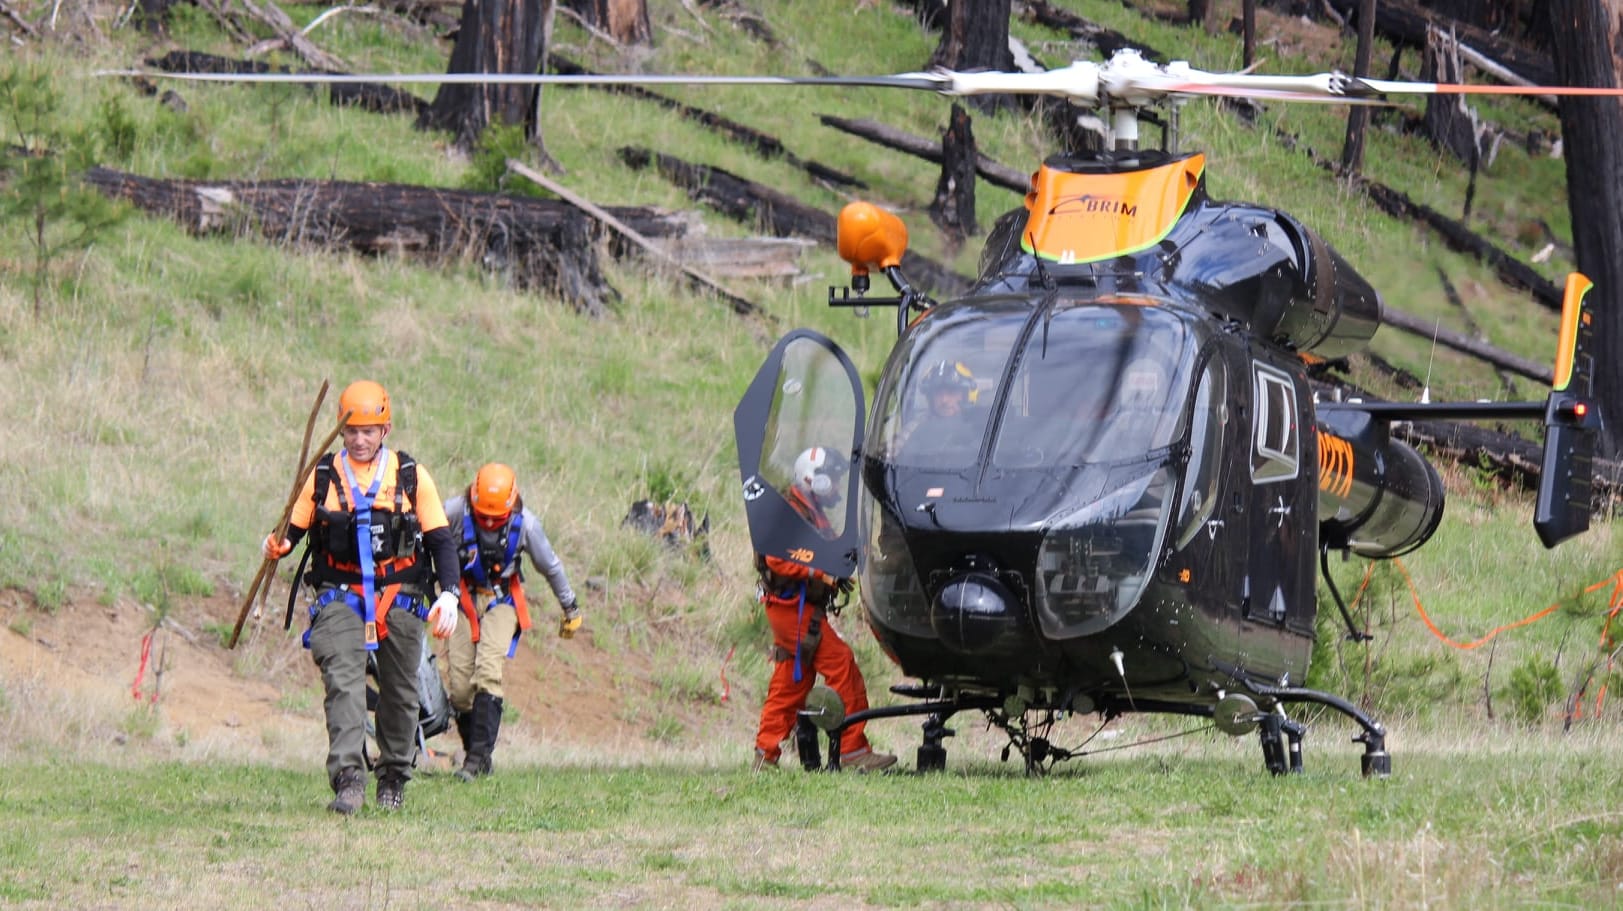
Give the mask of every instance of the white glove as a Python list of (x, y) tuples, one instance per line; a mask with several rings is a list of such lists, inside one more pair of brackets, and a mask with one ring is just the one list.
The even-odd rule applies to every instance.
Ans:
[(432, 632), (435, 637), (445, 639), (454, 633), (461, 610), (458, 595), (452, 591), (443, 591), (435, 600), (427, 618), (432, 627)]

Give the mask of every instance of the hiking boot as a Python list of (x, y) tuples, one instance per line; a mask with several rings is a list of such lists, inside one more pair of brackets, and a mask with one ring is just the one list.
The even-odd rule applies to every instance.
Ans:
[(379, 807), (385, 810), (399, 810), (403, 804), (403, 794), (406, 780), (403, 776), (392, 774), (386, 774), (380, 777), (377, 785), (376, 802)]
[(777, 758), (768, 759), (764, 750), (757, 748), (751, 766), (751, 772), (770, 771), (777, 771), (779, 767)]
[(861, 773), (881, 771), (897, 763), (897, 757), (892, 754), (876, 752), (870, 749), (866, 749), (854, 754), (842, 756), (841, 761), (841, 769)]
[(490, 771), (489, 763), (481, 762), (477, 756), (471, 754), (466, 757), (462, 766), (454, 774), (458, 780), (465, 783), (474, 781), (478, 777), (488, 775)]
[(364, 776), (358, 768), (347, 768), (340, 771), (332, 783), (337, 796), (326, 806), (330, 811), (344, 815), (351, 815), (358, 811), (364, 803), (365, 789)]

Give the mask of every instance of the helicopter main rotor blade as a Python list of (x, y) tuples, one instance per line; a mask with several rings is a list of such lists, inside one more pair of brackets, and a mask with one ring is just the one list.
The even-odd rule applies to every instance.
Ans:
[(627, 74), (383, 73), (359, 74), (327, 73), (210, 73), (123, 69), (95, 71), (93, 76), (136, 77), (222, 83), (344, 84), (372, 83), (383, 84), (526, 85), (775, 85), (862, 86), (944, 91), (951, 85), (943, 76), (927, 73), (915, 73), (881, 76), (826, 77)]
[(959, 71), (945, 70), (869, 76), (753, 76), (574, 73), (570, 74), (404, 73), (345, 74), (327, 73), (177, 73), (136, 70), (103, 70), (94, 75), (139, 76), (209, 82), (318, 84), (361, 83), (492, 85), (555, 85), (610, 86), (691, 85), (873, 87), (924, 90), (951, 96), (995, 94), (1045, 95), (1120, 109), (1203, 96), (1236, 97), (1330, 104), (1392, 104), (1386, 96), (1408, 94), (1551, 95), (1623, 97), (1623, 88), (1451, 84), (1361, 79), (1337, 71), (1297, 77), (1245, 73), (1214, 73), (1193, 68), (1183, 61), (1155, 65), (1132, 48), (1123, 48), (1103, 63), (1084, 61), (1044, 72)]

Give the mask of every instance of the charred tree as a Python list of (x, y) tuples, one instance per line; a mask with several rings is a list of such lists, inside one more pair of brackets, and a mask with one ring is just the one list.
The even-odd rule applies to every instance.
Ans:
[[(1352, 105), (1348, 116), (1346, 136), (1341, 159), (1341, 173), (1352, 174), (1361, 171), (1365, 146), (1365, 133), (1369, 120), (1368, 108), (1363, 105)], [(1355, 62), (1355, 77), (1362, 79), (1368, 77), (1373, 45), (1375, 0), (1361, 0), (1359, 8)]]
[[(1009, 45), (1009, 22), (1011, 14), (1011, 0), (954, 0), (947, 8), (947, 23), (939, 43), (929, 62), (929, 66), (962, 71), (981, 70), (1010, 71), (1016, 66)], [(971, 96), (970, 103), (978, 110), (988, 113), (1012, 107), (1015, 101), (1006, 95)]]
[(975, 182), (978, 158), (969, 115), (959, 104), (953, 104), (948, 128), (944, 132), (942, 144), (943, 168), (929, 212), (931, 219), (944, 233), (953, 250), (958, 249), (969, 235), (978, 233), (975, 218)]
[[(537, 74), (544, 55), (554, 0), (465, 0), (459, 29), (448, 67), (448, 74)], [(527, 137), (539, 144), (539, 125), (536, 113), (540, 88), (533, 85), (443, 84), (428, 109), (417, 119), (420, 127), (450, 131), (458, 145), (468, 149), (475, 145), (486, 127), (493, 124), (524, 125)]]
[[(1616, 141), (1623, 133), (1623, 101), (1612, 97), (1562, 97), (1560, 109), (1572, 225), (1584, 227), (1574, 233), (1577, 268), (1596, 283), (1588, 298), (1595, 314), (1594, 348), (1595, 388), (1604, 425), (1603, 451), (1616, 459), (1623, 451), (1623, 150)], [(1559, 82), (1566, 85), (1616, 87), (1623, 79), (1623, 35), (1618, 31), (1623, 20), (1623, 0), (1547, 0), (1551, 34), (1559, 36), (1554, 61)]]
[(652, 45), (653, 39), (651, 24), (646, 0), (563, 0), (563, 7), (577, 15), (588, 26), (605, 34), (622, 46), (637, 45)]
[[(1492, 154), (1484, 155), (1486, 127), (1461, 95), (1431, 95), (1427, 97), (1423, 121), (1425, 132), (1435, 146), (1448, 152), (1472, 168), (1473, 181), (1479, 165), (1491, 165)], [(1465, 75), (1458, 44), (1453, 36), (1438, 29), (1431, 29), (1425, 52), (1421, 80), (1443, 83), (1464, 83)]]

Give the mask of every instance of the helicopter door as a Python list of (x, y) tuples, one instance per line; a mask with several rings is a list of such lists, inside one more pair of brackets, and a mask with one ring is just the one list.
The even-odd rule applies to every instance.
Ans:
[(783, 337), (771, 351), (735, 410), (734, 421), (743, 496), (752, 545), (757, 553), (787, 558), (841, 578), (855, 576), (858, 566), (857, 524), (854, 517), (859, 472), (850, 470), (862, 446), (864, 403), (859, 377), (852, 363), (834, 342), (814, 331), (799, 328)]
[(1311, 471), (1304, 470), (1304, 464), (1314, 457), (1312, 436), (1304, 438), (1300, 428), (1311, 425), (1304, 417), (1309, 395), (1301, 378), (1285, 370), (1254, 360), (1252, 364), (1253, 399), (1250, 456), (1250, 502), (1246, 513), (1250, 542), (1247, 574), (1242, 585), (1242, 612), (1247, 619), (1311, 635), (1315, 611), (1313, 534), (1316, 530), (1316, 498)]

